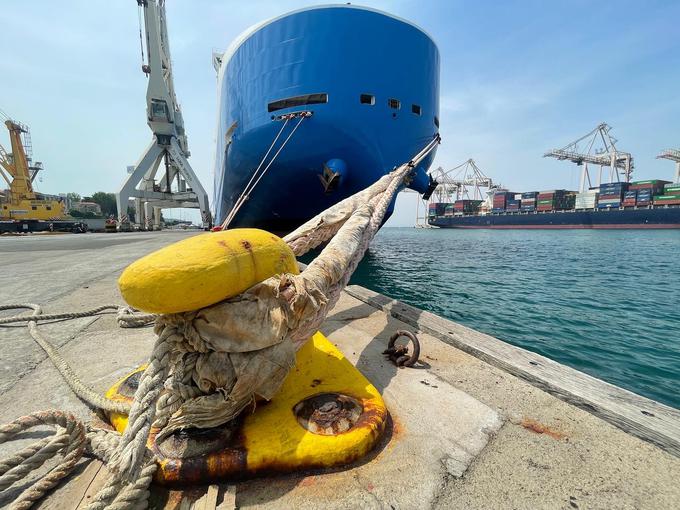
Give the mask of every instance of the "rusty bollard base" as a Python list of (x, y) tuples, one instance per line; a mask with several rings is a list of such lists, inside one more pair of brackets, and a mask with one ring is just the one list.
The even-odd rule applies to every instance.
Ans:
[[(378, 391), (344, 356), (330, 341), (318, 332), (297, 352), (296, 365), (287, 377), (280, 391), (271, 402), (258, 403), (253, 413), (246, 412), (239, 423), (210, 430), (194, 429), (175, 433), (160, 444), (155, 442), (156, 430), (150, 434), (148, 445), (160, 459), (155, 481), (166, 484), (203, 483), (211, 481), (241, 479), (264, 473), (279, 473), (344, 466), (360, 459), (371, 451), (382, 435), (387, 418), (387, 409)], [(109, 399), (131, 401), (144, 366), (114, 385), (106, 394)], [(112, 414), (109, 419), (115, 428), (122, 432), (127, 424), (127, 416)]]

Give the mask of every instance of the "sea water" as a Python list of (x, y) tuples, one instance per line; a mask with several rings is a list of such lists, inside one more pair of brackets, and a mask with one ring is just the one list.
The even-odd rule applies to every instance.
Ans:
[(399, 228), (382, 228), (350, 282), (371, 289), (535, 352), (609, 382), (680, 409), (680, 231), (627, 230), (470, 230)]

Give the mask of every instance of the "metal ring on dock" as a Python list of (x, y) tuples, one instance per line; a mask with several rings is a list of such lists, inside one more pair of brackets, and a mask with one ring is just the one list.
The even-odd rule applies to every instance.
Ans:
[(407, 337), (413, 345), (413, 352), (409, 357), (403, 356), (394, 362), (399, 366), (411, 367), (418, 361), (420, 353), (420, 344), (415, 334), (406, 330), (397, 330), (390, 338), (388, 344), (388, 349), (393, 349), (397, 339), (402, 336)]

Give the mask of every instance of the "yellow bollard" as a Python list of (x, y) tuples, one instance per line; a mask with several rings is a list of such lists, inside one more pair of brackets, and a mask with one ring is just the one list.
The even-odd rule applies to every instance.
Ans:
[[(338, 349), (318, 331), (297, 353), (296, 365), (287, 376), (279, 393), (269, 402), (258, 402), (253, 412), (245, 411), (236, 430), (230, 430), (226, 427), (207, 430), (194, 429), (176, 433), (159, 445), (155, 441), (156, 430), (151, 432), (148, 445), (160, 461), (155, 480), (164, 484), (199, 483), (242, 478), (262, 473), (281, 473), (316, 468), (338, 467), (349, 464), (363, 457), (373, 449), (383, 433), (387, 418), (387, 409), (378, 391), (344, 356)], [(131, 401), (135, 383), (144, 367), (140, 368), (115, 385), (106, 393), (109, 399)], [(110, 418), (112, 425), (121, 433), (127, 424), (127, 416), (114, 414)], [(190, 456), (180, 456), (181, 452), (190, 452)]]

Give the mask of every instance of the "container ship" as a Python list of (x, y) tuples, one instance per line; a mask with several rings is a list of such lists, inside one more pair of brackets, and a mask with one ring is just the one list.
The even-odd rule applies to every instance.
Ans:
[(500, 190), (491, 193), (490, 209), (480, 200), (458, 200), (452, 203), (429, 203), (428, 222), (431, 226), (446, 228), (534, 229), (575, 229), (579, 228), (608, 229), (642, 228), (673, 229), (680, 228), (680, 183), (660, 180), (643, 180), (645, 181), (607, 183), (580, 193), (564, 190), (537, 191), (518, 193)]
[[(372, 9), (347, 5), (332, 5), (299, 10), (264, 22), (248, 30), (236, 39), (224, 54), (213, 55), (218, 77), (219, 100), (213, 205), (216, 223), (228, 227), (258, 227), (286, 233), (341, 200), (370, 185), (397, 166), (407, 162), (439, 134), (439, 52), (431, 37), (412, 23)], [(408, 187), (428, 196), (437, 185), (426, 174), (434, 156), (434, 150), (417, 167)]]

